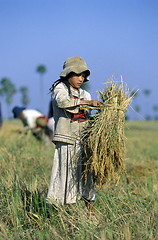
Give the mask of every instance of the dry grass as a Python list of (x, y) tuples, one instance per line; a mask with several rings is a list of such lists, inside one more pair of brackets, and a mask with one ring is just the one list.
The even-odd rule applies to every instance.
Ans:
[(0, 239), (7, 240), (48, 240), (52, 239), (71, 240), (89, 239), (126, 240), (140, 239), (147, 240), (154, 240), (158, 239), (158, 174), (157, 147), (158, 143), (157, 132), (152, 126), (158, 127), (158, 123), (142, 122), (134, 123), (126, 121), (125, 134), (128, 140), (126, 143), (127, 148), (126, 153), (126, 160), (128, 181), (122, 176), (117, 186), (113, 184), (109, 186), (105, 185), (103, 190), (97, 193), (95, 204), (95, 217), (92, 221), (87, 216), (86, 208), (83, 201), (78, 201), (73, 205), (62, 206), (57, 210), (51, 205), (47, 206), (46, 201), (46, 197), (51, 171), (51, 167), (53, 151), (52, 146), (41, 145), (31, 134), (27, 135), (20, 134), (16, 131), (23, 126), (19, 121), (5, 121), (0, 132), (0, 198)]
[(90, 121), (88, 126), (84, 129), (82, 138), (83, 146), (86, 157), (88, 160), (85, 164), (85, 176), (89, 171), (94, 173), (95, 183), (98, 189), (102, 189), (103, 184), (114, 180), (118, 181), (119, 177), (118, 172), (125, 171), (124, 159), (125, 151), (125, 138), (124, 133), (125, 113), (133, 97), (130, 92), (122, 81), (116, 81), (113, 77), (106, 82), (106, 86), (104, 91), (100, 91), (99, 94), (100, 97), (104, 103), (100, 108), (95, 115), (93, 120)]

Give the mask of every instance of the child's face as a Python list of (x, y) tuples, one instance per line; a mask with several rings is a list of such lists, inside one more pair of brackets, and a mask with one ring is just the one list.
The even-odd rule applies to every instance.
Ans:
[(77, 89), (78, 90), (81, 86), (83, 83), (85, 78), (85, 74), (83, 73), (79, 74), (73, 73), (72, 72), (68, 78), (68, 81), (72, 88), (74, 88), (76, 90)]

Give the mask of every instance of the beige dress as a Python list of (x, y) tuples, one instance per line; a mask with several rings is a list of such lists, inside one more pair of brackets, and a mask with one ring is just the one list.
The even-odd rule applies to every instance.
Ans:
[[(93, 178), (91, 174), (87, 177), (86, 183), (82, 175), (83, 168), (83, 164), (82, 153), (80, 145), (79, 136), (80, 131), (84, 125), (83, 123), (72, 122), (70, 118), (71, 113), (74, 111), (76, 112), (79, 107), (78, 104), (78, 100), (73, 101), (70, 97), (66, 89), (63, 85), (59, 84), (59, 87), (56, 87), (55, 92), (53, 96), (53, 107), (56, 113), (55, 120), (55, 128), (54, 141), (56, 145), (53, 162), (51, 177), (47, 195), (47, 202), (55, 204), (58, 203), (63, 205), (68, 204), (74, 203), (83, 197), (89, 200), (95, 200), (96, 191), (93, 185)], [(85, 91), (81, 90), (78, 94), (78, 99), (82, 98), (90, 100), (90, 95)], [(62, 101), (64, 102), (64, 108), (62, 108)], [(74, 94), (72, 90), (72, 94), (76, 95), (76, 91)], [(68, 103), (69, 104), (67, 108), (65, 106)], [(60, 105), (60, 107), (57, 106)]]
[(84, 180), (82, 177), (82, 158), (78, 155), (80, 155), (80, 149), (78, 144), (73, 145), (64, 143), (57, 143), (54, 155), (54, 160), (53, 164), (51, 177), (50, 184), (47, 196), (47, 201), (51, 203), (55, 203), (56, 201), (62, 205), (66, 204), (75, 203), (75, 202), (83, 197), (89, 200), (95, 200), (95, 195), (96, 191), (92, 183), (92, 176), (89, 176), (86, 182), (86, 185)]

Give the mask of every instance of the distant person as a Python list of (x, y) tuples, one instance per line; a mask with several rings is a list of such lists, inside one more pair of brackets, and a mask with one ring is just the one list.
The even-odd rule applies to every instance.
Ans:
[(3, 121), (2, 116), (1, 103), (0, 104), (0, 128), (2, 125)]
[(48, 119), (53, 117), (53, 106), (52, 99), (49, 103), (48, 115)]
[(47, 124), (48, 128), (46, 130), (46, 134), (51, 141), (53, 140), (54, 128), (55, 121), (54, 123), (53, 108), (52, 102), (51, 100), (49, 104), (48, 115), (48, 123)]
[(18, 118), (22, 121), (24, 128), (23, 132), (27, 133), (30, 129), (31, 130), (33, 135), (38, 139), (41, 140), (43, 134), (48, 127), (47, 125), (48, 121), (47, 117), (40, 112), (40, 111), (33, 109), (27, 109), (23, 107), (21, 107), (15, 106), (12, 111), (13, 113), (14, 118)]

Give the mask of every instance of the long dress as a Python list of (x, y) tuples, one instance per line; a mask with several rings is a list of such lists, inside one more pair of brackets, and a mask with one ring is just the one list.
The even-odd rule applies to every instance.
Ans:
[[(74, 141), (73, 140), (73, 144), (68, 142), (63, 142), (64, 140), (54, 142), (56, 146), (54, 154), (52, 170), (47, 196), (47, 202), (55, 204), (58, 203), (62, 205), (74, 203), (79, 200), (83, 197), (88, 200), (95, 201), (96, 190), (93, 185), (93, 177), (90, 173), (85, 180), (83, 176), (83, 166), (84, 168), (83, 162), (84, 160), (82, 156), (82, 151), (79, 139)], [(60, 95), (60, 108), (54, 106), (56, 114), (59, 116), (61, 111), (61, 115), (63, 116), (61, 105), (62, 99), (67, 93), (64, 89), (64, 93)], [(59, 120), (55, 118), (56, 128), (57, 128), (58, 124), (57, 124)], [(55, 129), (55, 135), (60, 135), (62, 134), (56, 134), (57, 129)], [(63, 86), (59, 86), (60, 92)], [(65, 125), (62, 129), (69, 127)], [(58, 88), (56, 91), (58, 96)], [(86, 94), (84, 93), (86, 100)], [(57, 105), (56, 100), (55, 104)]]
[(63, 143), (59, 143), (61, 142), (57, 143), (56, 148), (54, 154), (54, 159), (51, 176), (50, 184), (47, 196), (47, 201), (51, 203), (55, 203), (55, 201), (63, 205), (66, 204), (75, 203), (77, 199), (78, 200), (79, 200), (83, 197), (88, 200), (95, 200), (95, 196), (96, 192), (95, 188), (93, 186), (93, 182), (92, 175), (87, 176), (89, 177), (85, 181), (83, 177), (82, 178), (82, 173), (83, 165), (80, 150), (79, 144), (71, 145), (72, 144)]

